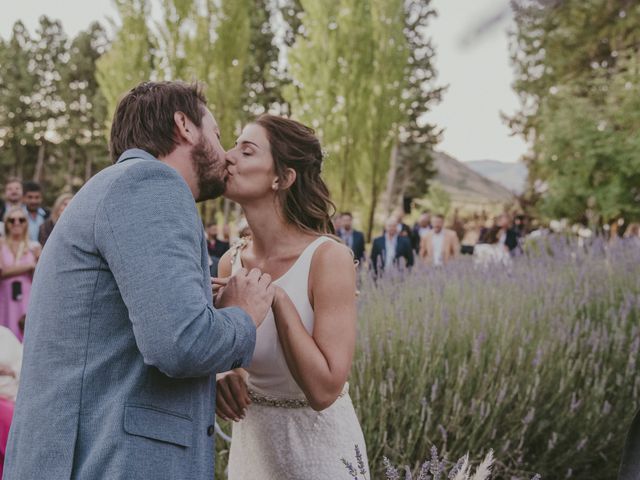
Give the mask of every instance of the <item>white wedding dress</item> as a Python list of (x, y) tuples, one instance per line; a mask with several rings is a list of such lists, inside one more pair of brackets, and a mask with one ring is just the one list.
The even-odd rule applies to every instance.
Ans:
[[(365, 467), (368, 471), (365, 441), (346, 386), (340, 397), (326, 410), (318, 412), (309, 407), (302, 391), (296, 383), (289, 370), (279, 341), (273, 314), (271, 311), (258, 329), (256, 346), (249, 372), (248, 384), (252, 400), (244, 419), (233, 424), (229, 463), (229, 480), (328, 480), (353, 479), (340, 459), (345, 458), (355, 465), (355, 445), (359, 447)], [(312, 257), (317, 248), (325, 241), (334, 241), (326, 237), (319, 237), (306, 248), (291, 268), (274, 283), (284, 289), (294, 304), (308, 333), (312, 333), (314, 324), (314, 313), (308, 297), (308, 279)], [(233, 259), (232, 274), (242, 268), (240, 254), (236, 253)]]

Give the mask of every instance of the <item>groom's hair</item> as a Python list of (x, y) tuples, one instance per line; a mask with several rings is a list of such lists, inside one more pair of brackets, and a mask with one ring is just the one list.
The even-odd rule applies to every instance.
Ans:
[(177, 145), (174, 116), (175, 112), (183, 112), (197, 127), (201, 127), (207, 103), (201, 87), (198, 83), (188, 84), (183, 82), (174, 81), (170, 82), (144, 82), (130, 90), (120, 101), (115, 112), (111, 127), (110, 142), (110, 151), (113, 163), (117, 161), (121, 154), (128, 149), (137, 148), (144, 150), (156, 157), (164, 156), (172, 152)]

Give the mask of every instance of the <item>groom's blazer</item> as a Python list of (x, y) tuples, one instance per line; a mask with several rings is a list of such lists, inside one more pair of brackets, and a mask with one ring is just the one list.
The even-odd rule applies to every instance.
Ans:
[(140, 149), (125, 152), (116, 164), (97, 174), (77, 193), (57, 223), (37, 265), (27, 318), (21, 382), (6, 457), (5, 480), (103, 479), (108, 480), (213, 479), (214, 466), (215, 373), (249, 364), (255, 343), (255, 328), (249, 316), (239, 308), (213, 309), (207, 249), (203, 228), (191, 192), (182, 177), (173, 169)]

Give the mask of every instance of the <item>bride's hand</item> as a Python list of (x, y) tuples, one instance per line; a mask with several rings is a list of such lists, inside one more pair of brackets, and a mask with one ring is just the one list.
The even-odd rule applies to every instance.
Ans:
[(238, 421), (245, 416), (246, 408), (251, 402), (247, 386), (241, 369), (237, 369), (217, 375), (216, 406), (216, 414), (225, 420)]

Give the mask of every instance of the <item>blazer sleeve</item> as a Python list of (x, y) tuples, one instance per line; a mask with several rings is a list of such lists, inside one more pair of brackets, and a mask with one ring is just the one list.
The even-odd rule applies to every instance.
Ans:
[(241, 308), (215, 309), (211, 307), (211, 291), (205, 285), (202, 264), (203, 233), (191, 193), (181, 177), (167, 165), (144, 161), (132, 166), (111, 184), (98, 210), (95, 230), (96, 244), (114, 277), (128, 311), (136, 342), (146, 364), (153, 365), (170, 377), (190, 377), (205, 376), (249, 364), (253, 353), (256, 331), (251, 319)]

